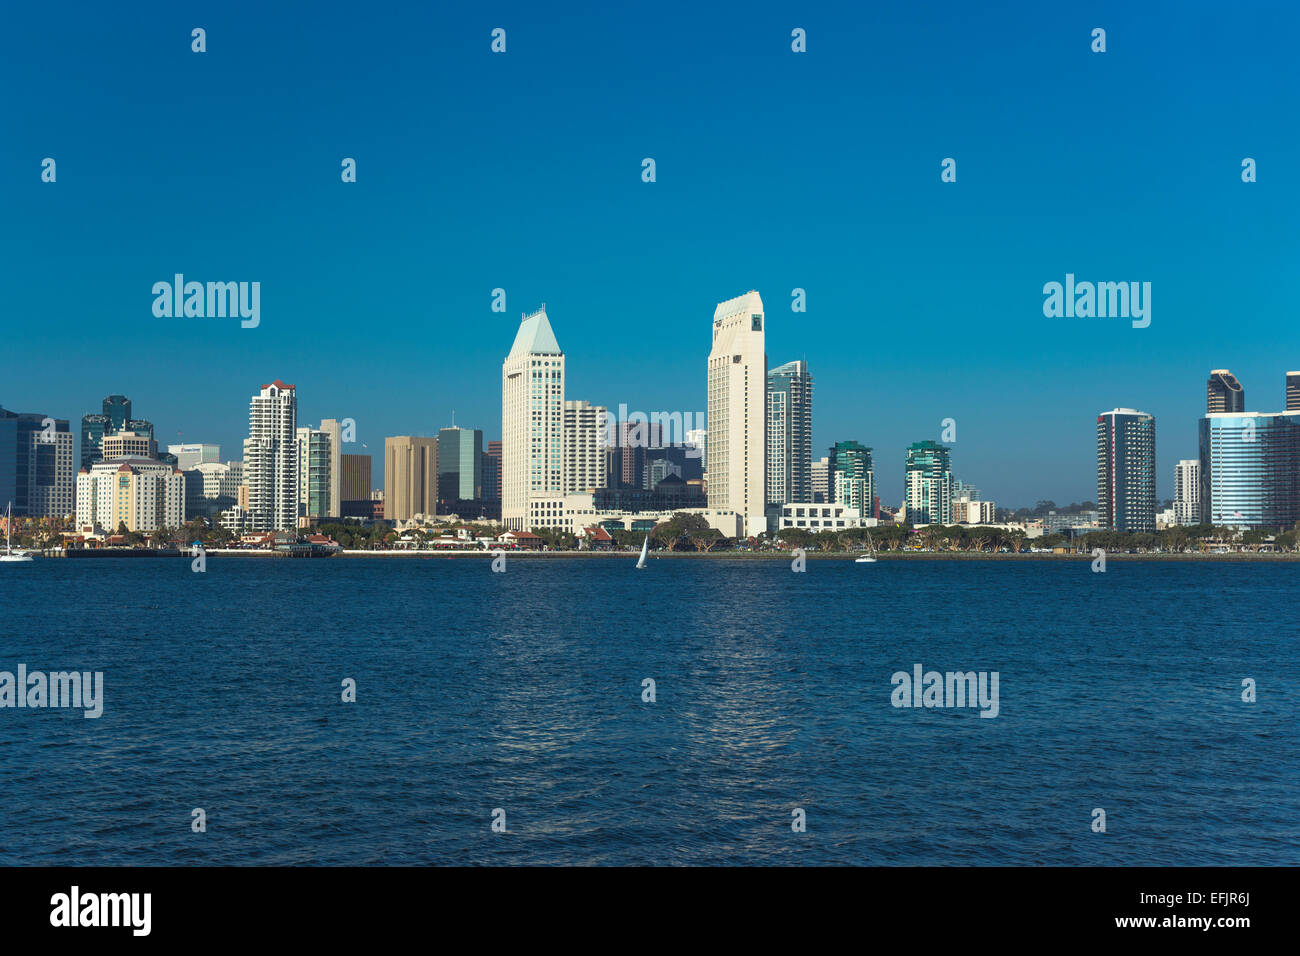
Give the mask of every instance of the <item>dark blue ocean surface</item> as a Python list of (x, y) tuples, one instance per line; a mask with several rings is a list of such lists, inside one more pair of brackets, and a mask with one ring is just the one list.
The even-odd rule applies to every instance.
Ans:
[[(186, 560), (48, 560), (0, 568), (0, 670), (103, 670), (105, 713), (94, 721), (73, 710), (0, 709), (0, 864), (1300, 864), (1300, 564), (1111, 562), (1103, 575), (1081, 561), (812, 561), (797, 575), (786, 561), (654, 559), (639, 573), (628, 560), (510, 559), (507, 574), (491, 574), (488, 559), (210, 559), (203, 575)], [(981, 720), (976, 709), (901, 709), (891, 706), (892, 673), (924, 669), (999, 671), (999, 716)], [(340, 702), (342, 679), (356, 679), (358, 702)], [(207, 811), (207, 833), (191, 832), (194, 807)], [(1107, 833), (1091, 832), (1094, 807), (1107, 811)], [(642, 703), (642, 678), (656, 680), (657, 702)], [(792, 809), (806, 811), (807, 833), (791, 832)], [(1258, 682), (1258, 702), (1241, 701), (1245, 677)], [(493, 809), (505, 810), (507, 833), (491, 832)]]

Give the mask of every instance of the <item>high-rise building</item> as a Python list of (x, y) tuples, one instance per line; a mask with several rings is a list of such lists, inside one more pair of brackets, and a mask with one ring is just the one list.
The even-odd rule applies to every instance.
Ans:
[(711, 350), (708, 359), (707, 398), (707, 441), (708, 508), (735, 512), (744, 518), (744, 533), (749, 537), (766, 531), (766, 370), (764, 310), (759, 293), (752, 291), (718, 304), (713, 318)]
[(1285, 382), (1285, 411), (1300, 411), (1300, 371), (1291, 371), (1286, 373)]
[(186, 477), (171, 466), (147, 457), (127, 456), (95, 464), (79, 473), (76, 482), (76, 520), (79, 527), (115, 533), (124, 525), (127, 531), (146, 533), (163, 528), (176, 529), (186, 521)]
[(498, 440), (493, 440), (488, 442), (488, 448), (483, 455), (483, 496), (485, 500), (501, 501), (501, 482), (502, 476), (501, 469), (502, 443)]
[(1233, 374), (1227, 369), (1211, 370), (1207, 385), (1207, 413), (1217, 413), (1240, 412), (1244, 410), (1244, 388)]
[(132, 430), (121, 430), (103, 436), (101, 443), (101, 460), (108, 461), (130, 456), (158, 460), (158, 443), (148, 433), (138, 433)]
[(529, 497), (535, 495), (553, 495), (563, 492), (563, 459), (562, 436), (565, 378), (565, 357), (558, 344), (543, 305), (540, 310), (524, 316), (511, 349), (502, 366), (502, 519), (508, 530), (528, 531), (530, 520)]
[(177, 468), (184, 472), (192, 469), (200, 464), (220, 463), (220, 445), (207, 443), (168, 444), (167, 452), (176, 458)]
[(911, 444), (906, 452), (905, 487), (907, 519), (914, 525), (953, 524), (952, 501), (953, 480), (948, 448), (931, 440)]
[(444, 500), (480, 500), (483, 496), (483, 434), (481, 430), (450, 426), (440, 430), (437, 437), (439, 474), (438, 485), (439, 497)]
[(643, 414), (634, 413), (629, 419), (607, 424), (606, 428), (613, 437), (613, 445), (603, 448), (605, 463), (605, 485), (609, 487), (645, 488), (648, 462), (652, 451), (664, 448), (663, 427), (661, 423), (649, 421)]
[(828, 502), (842, 504), (858, 509), (860, 516), (871, 516), (875, 492), (873, 462), (870, 449), (855, 441), (841, 441), (830, 447), (828, 458)]
[(248, 494), (249, 528), (258, 531), (293, 530), (297, 527), (299, 496), (296, 388), (277, 379), (273, 383), (260, 385), (259, 393), (251, 397), (249, 413), (249, 436), (244, 442), (244, 468)]
[(308, 524), (330, 515), (331, 459), (332, 436), (324, 430), (307, 427), (296, 428), (298, 485), (298, 516), (300, 525)]
[(385, 438), (385, 518), (390, 521), (410, 520), (417, 514), (435, 516), (438, 496), (438, 439), (433, 437), (393, 436)]
[(1300, 410), (1276, 413), (1223, 413), (1206, 415), (1199, 423), (1199, 464), (1201, 521), (1242, 528), (1289, 529), (1300, 520)]
[(14, 517), (61, 517), (73, 514), (75, 510), (73, 459), (73, 437), (66, 419), (55, 419), (42, 413), (16, 413), (0, 408), (0, 499), (0, 508), (7, 507), (11, 500)]
[(372, 486), (372, 460), (369, 454), (343, 454), (340, 459), (341, 463), (341, 516), (367, 518), (372, 514), (371, 500)]
[(809, 500), (814, 503), (826, 503), (830, 501), (829, 478), (829, 457), (824, 457), (811, 463), (810, 468), (810, 477), (812, 489), (812, 496)]
[(185, 480), (185, 520), (197, 517), (212, 518), (239, 504), (240, 488), (244, 484), (243, 461), (232, 461), (224, 463), (212, 461), (200, 461), (181, 471)]
[(335, 419), (323, 419), (319, 429), (329, 437), (330, 449), (328, 504), (325, 514), (331, 517), (338, 517), (342, 515), (342, 423)]
[[(102, 441), (105, 436), (127, 431), (154, 438), (154, 425), (146, 420), (132, 418), (132, 404), (130, 399), (121, 395), (110, 395), (103, 399), (100, 413), (83, 416), (81, 426), (81, 444), (80, 455), (81, 467), (88, 468), (90, 464), (103, 460)], [(157, 457), (156, 453), (148, 457)]]
[(1174, 516), (1176, 524), (1184, 527), (1201, 523), (1201, 501), (1200, 464), (1199, 459), (1178, 460), (1175, 471), (1175, 485)]
[(1129, 408), (1117, 408), (1097, 416), (1097, 451), (1098, 523), (1101, 528), (1123, 532), (1154, 532), (1156, 512), (1156, 442), (1154, 417), (1146, 413)]
[(592, 405), (584, 400), (564, 401), (562, 436), (564, 468), (563, 489), (565, 494), (589, 493), (606, 486), (606, 434), (608, 411), (605, 407)]
[(769, 371), (767, 377), (767, 499), (770, 504), (814, 501), (811, 477), (813, 377), (809, 374), (806, 361), (800, 360), (782, 365)]

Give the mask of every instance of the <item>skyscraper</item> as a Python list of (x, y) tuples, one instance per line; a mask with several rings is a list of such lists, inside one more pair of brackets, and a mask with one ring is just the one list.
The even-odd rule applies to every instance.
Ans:
[(256, 531), (292, 530), (297, 527), (299, 497), (296, 388), (277, 379), (271, 383), (261, 385), (259, 393), (251, 397), (249, 415), (249, 436), (244, 442), (245, 477), (248, 490), (249, 526)]
[(767, 377), (767, 499), (770, 504), (814, 501), (811, 477), (813, 380), (808, 370), (806, 361), (800, 360), (785, 364), (769, 371)]
[(369, 517), (372, 512), (371, 502), (372, 460), (369, 454), (342, 454), (341, 459), (341, 515), (348, 517)]
[(829, 470), (830, 457), (828, 456), (812, 462), (810, 468), (812, 491), (812, 497), (810, 501), (816, 503), (825, 503), (830, 501)]
[(330, 516), (330, 494), (333, 476), (331, 471), (332, 457), (331, 453), (332, 437), (326, 430), (307, 427), (296, 428), (298, 483), (298, 515), (299, 519), (316, 520)]
[(1241, 412), (1245, 408), (1243, 387), (1234, 375), (1227, 369), (1211, 370), (1207, 385), (1207, 413)]
[(1097, 416), (1098, 523), (1101, 528), (1124, 532), (1154, 532), (1156, 509), (1156, 465), (1155, 424), (1153, 416), (1133, 409), (1118, 408)]
[(327, 510), (325, 514), (331, 517), (338, 517), (342, 515), (342, 427), (340, 421), (333, 419), (323, 419), (319, 430), (328, 436), (330, 442), (329, 483)]
[(61, 517), (75, 512), (75, 477), (73, 473), (73, 437), (67, 420), (53, 418), (42, 413), (13, 413), (0, 408), (0, 495), (4, 501), (0, 508), (7, 507), (12, 500), (14, 517)]
[(712, 346), (708, 359), (707, 400), (707, 447), (708, 507), (735, 512), (744, 518), (744, 534), (752, 536), (766, 531), (766, 392), (767, 378), (763, 305), (759, 293), (752, 291), (716, 305), (712, 329)]
[(102, 441), (105, 436), (127, 431), (154, 438), (154, 426), (148, 420), (132, 419), (132, 401), (124, 395), (109, 395), (102, 400), (101, 413), (84, 415), (81, 421), (81, 437), (80, 460), (82, 468), (88, 468), (91, 464), (103, 460)]
[(176, 529), (186, 520), (186, 477), (169, 465), (150, 458), (138, 456), (120, 456), (115, 460), (94, 464), (88, 469), (82, 469), (76, 480), (76, 519), (79, 527), (100, 528), (112, 534), (124, 525), (128, 531), (148, 533), (161, 528)]
[(594, 405), (582, 400), (564, 401), (562, 437), (564, 464), (564, 494), (593, 492), (606, 486), (606, 435), (608, 408)]
[(1178, 460), (1175, 471), (1175, 497), (1174, 502), (1175, 522), (1182, 527), (1201, 523), (1201, 499), (1200, 464), (1199, 459)]
[(390, 521), (411, 519), (417, 514), (435, 516), (438, 494), (438, 439), (430, 437), (394, 436), (385, 438), (385, 518)]
[(1286, 373), (1285, 382), (1285, 411), (1300, 411), (1300, 371), (1291, 371)]
[(501, 501), (502, 489), (501, 481), (502, 477), (501, 469), (502, 445), (501, 440), (490, 440), (484, 453), (483, 466), (483, 496), (485, 500)]
[(562, 436), (565, 377), (565, 357), (558, 344), (543, 305), (538, 311), (524, 316), (511, 349), (502, 366), (502, 519), (508, 530), (527, 531), (529, 522), (529, 496), (561, 493), (563, 488), (563, 459)]
[(831, 446), (827, 461), (828, 502), (843, 504), (859, 509), (859, 514), (865, 518), (873, 513), (873, 499), (875, 495), (874, 474), (871, 449), (855, 441), (843, 441)]
[(482, 498), (483, 473), (483, 434), (481, 430), (450, 426), (440, 430), (438, 434), (439, 498), (446, 500), (478, 500)]
[[(907, 518), (912, 525), (953, 524), (952, 501), (953, 480), (948, 448), (931, 440), (911, 444), (906, 453), (905, 480), (906, 510)], [(871, 513), (869, 505), (862, 514)]]
[(1220, 413), (1206, 415), (1199, 423), (1199, 455), (1201, 521), (1243, 528), (1290, 529), (1300, 520), (1300, 410), (1276, 413)]

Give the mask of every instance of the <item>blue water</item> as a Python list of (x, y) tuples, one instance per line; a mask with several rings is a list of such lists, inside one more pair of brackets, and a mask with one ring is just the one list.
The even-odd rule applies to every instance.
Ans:
[[(0, 670), (103, 670), (106, 711), (97, 721), (70, 710), (0, 709), (0, 864), (1300, 864), (1300, 623), (1300, 564), (1111, 562), (1103, 575), (1081, 561), (814, 561), (799, 575), (784, 561), (659, 559), (635, 573), (631, 560), (511, 559), (506, 574), (491, 574), (488, 559), (209, 559), (206, 574), (192, 574), (188, 560), (53, 560), (0, 568)], [(1000, 716), (981, 720), (976, 709), (894, 709), (890, 676), (919, 662), (927, 669), (999, 671)], [(356, 679), (358, 702), (341, 703), (341, 680)], [(1242, 678), (1257, 680), (1258, 702), (1241, 702)], [(194, 807), (207, 811), (207, 833), (190, 831)], [(1096, 807), (1107, 811), (1107, 833), (1089, 829)], [(791, 832), (794, 807), (806, 811), (807, 833)], [(641, 702), (644, 677), (656, 680), (657, 702)], [(493, 809), (504, 809), (507, 833), (491, 832)]]

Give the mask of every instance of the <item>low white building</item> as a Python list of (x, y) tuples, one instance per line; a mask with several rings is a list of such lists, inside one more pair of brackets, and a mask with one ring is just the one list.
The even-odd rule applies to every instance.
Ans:
[(649, 520), (668, 521), (677, 513), (701, 515), (712, 529), (719, 531), (725, 538), (738, 538), (743, 535), (744, 521), (742, 516), (733, 511), (705, 508), (684, 508), (662, 511), (597, 510), (594, 505), (594, 496), (589, 493), (565, 495), (532, 495), (527, 502), (527, 523), (529, 529), (536, 528), (556, 529), (575, 534), (584, 527), (615, 521), (623, 524), (625, 530), (634, 530), (634, 524)]
[(97, 463), (79, 473), (76, 484), (77, 526), (84, 528), (100, 528), (113, 534), (123, 523), (128, 531), (146, 533), (162, 528), (176, 528), (185, 522), (185, 476), (170, 465), (151, 458), (129, 456)]
[(837, 531), (852, 528), (863, 528), (878, 527), (879, 521), (873, 517), (863, 518), (859, 508), (837, 503), (812, 503), (796, 502), (782, 505), (779, 526), (780, 530), (795, 528), (813, 531)]

